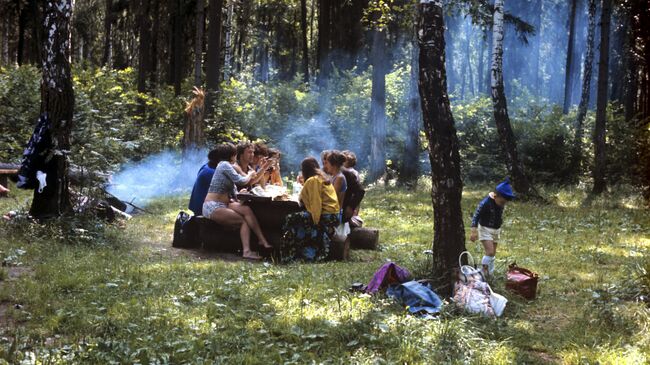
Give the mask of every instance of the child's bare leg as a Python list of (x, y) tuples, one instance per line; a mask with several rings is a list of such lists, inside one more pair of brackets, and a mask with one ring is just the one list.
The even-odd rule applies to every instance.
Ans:
[(496, 253), (497, 243), (491, 240), (482, 240), (481, 243), (483, 244), (485, 251), (485, 255), (482, 260), (483, 273), (487, 274), (492, 274), (494, 267), (494, 257)]

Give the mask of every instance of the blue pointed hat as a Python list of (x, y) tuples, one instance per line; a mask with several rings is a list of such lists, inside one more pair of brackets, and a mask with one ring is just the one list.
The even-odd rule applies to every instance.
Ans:
[(496, 186), (496, 190), (500, 195), (509, 200), (517, 198), (513, 192), (512, 187), (511, 187), (509, 178), (506, 178), (505, 180)]

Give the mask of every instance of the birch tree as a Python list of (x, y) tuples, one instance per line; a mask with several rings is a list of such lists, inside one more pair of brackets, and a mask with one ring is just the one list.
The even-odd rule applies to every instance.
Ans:
[(510, 122), (507, 108), (507, 104), (504, 87), (503, 74), (503, 50), (504, 28), (504, 0), (496, 0), (494, 5), (493, 24), (493, 36), (491, 78), (491, 94), (493, 102), (494, 117), (501, 143), (506, 153), (506, 162), (508, 171), (512, 179), (515, 190), (523, 197), (538, 197), (524, 172), (523, 167), (519, 159), (515, 137)]
[(44, 27), (46, 34), (42, 61), (41, 104), (41, 113), (49, 116), (52, 141), (52, 166), (57, 167), (47, 173), (56, 175), (47, 177), (48, 184), (41, 194), (35, 191), (30, 211), (31, 215), (38, 218), (46, 218), (60, 215), (71, 212), (68, 171), (68, 154), (70, 150), (70, 134), (73, 122), (74, 96), (69, 58), (70, 54), (70, 24), (73, 8), (72, 0), (46, 1)]
[(447, 80), (445, 64), (445, 53), (444, 22), (441, 0), (420, 0), (418, 31), (420, 51), (419, 58), (419, 90), (425, 131), (429, 144), (429, 156), (431, 165), (432, 183), (431, 195), (434, 214), (433, 263), (433, 276), (446, 283), (451, 283), (453, 268), (458, 267), (458, 257), (465, 248), (465, 238), (461, 205), (462, 187), (460, 164), (459, 144), (447, 92)]

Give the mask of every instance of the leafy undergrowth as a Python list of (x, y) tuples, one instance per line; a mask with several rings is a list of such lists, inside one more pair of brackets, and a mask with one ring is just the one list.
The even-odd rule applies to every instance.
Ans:
[[(381, 251), (353, 251), (351, 262), (277, 265), (225, 260), (201, 253), (173, 249), (170, 245), (175, 214), (185, 206), (186, 196), (161, 199), (148, 206), (149, 214), (136, 216), (123, 227), (109, 225), (101, 227), (102, 239), (87, 238), (75, 244), (55, 238), (60, 229), (33, 228), (28, 224), (0, 223), (0, 259), (6, 262), (0, 275), (0, 362), (100, 364), (107, 363), (235, 363), (239, 364), (302, 363), (589, 363), (634, 364), (647, 362), (650, 355), (650, 315), (642, 295), (648, 295), (647, 257), (650, 246), (650, 219), (633, 194), (601, 198), (585, 209), (579, 204), (586, 196), (582, 190), (545, 189), (544, 194), (554, 202), (545, 206), (517, 201), (506, 209), (502, 243), (497, 256), (497, 278), (493, 288), (510, 299), (504, 318), (493, 320), (463, 314), (449, 306), (437, 320), (423, 320), (407, 315), (402, 307), (387, 299), (348, 292), (351, 282), (367, 282), (382, 263), (389, 259), (415, 272), (425, 272), (426, 257), (422, 252), (430, 247), (433, 229), (430, 196), (426, 186), (414, 192), (388, 187), (372, 187), (361, 210), (367, 225), (381, 228)], [(528, 302), (506, 293), (502, 283), (506, 265), (512, 261), (540, 273), (538, 300)], [(479, 199), (488, 191), (481, 187), (466, 187), (462, 204), (467, 223)], [(16, 191), (18, 198), (0, 199), (0, 211), (20, 209), (30, 194)], [(479, 260), (482, 254), (479, 245), (468, 241), (467, 247)], [(21, 275), (10, 275), (16, 268), (22, 268)]]

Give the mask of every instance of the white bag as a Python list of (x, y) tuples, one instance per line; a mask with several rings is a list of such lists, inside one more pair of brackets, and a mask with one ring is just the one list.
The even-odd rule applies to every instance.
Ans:
[(335, 230), (335, 238), (341, 241), (345, 241), (347, 238), (351, 230), (350, 229), (349, 223), (346, 222), (338, 225)]
[[(459, 279), (465, 283), (473, 281), (485, 281), (482, 271), (477, 267), (472, 255), (467, 251), (463, 251), (459, 256), (459, 264), (460, 272)], [(468, 255), (468, 264), (471, 260), (472, 265), (462, 265), (462, 259), (463, 255)]]
[(506, 305), (508, 301), (504, 296), (493, 292), (491, 288), (488, 285), (488, 287), (490, 291), (490, 303), (493, 309), (496, 316), (499, 317), (503, 314)]

